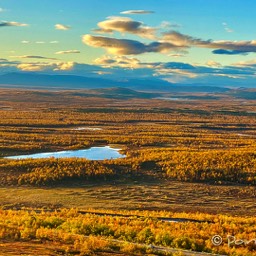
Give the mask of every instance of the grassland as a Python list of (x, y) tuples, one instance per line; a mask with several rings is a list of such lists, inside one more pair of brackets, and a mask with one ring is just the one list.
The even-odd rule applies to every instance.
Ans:
[[(147, 215), (159, 216), (163, 210), (171, 215), (199, 217), (193, 214), (202, 214), (203, 218), (217, 218), (221, 215), (232, 216), (237, 228), (232, 231), (251, 238), (256, 237), (256, 231), (248, 225), (243, 229), (243, 219), (246, 224), (251, 215), (251, 223), (255, 223), (256, 195), (256, 107), (255, 100), (234, 99), (230, 96), (206, 97), (202, 95), (196, 95), (193, 100), (189, 99), (172, 100), (149, 99), (98, 97), (86, 91), (44, 91), (9, 89), (0, 89), (0, 157), (4, 156), (73, 149), (78, 149), (101, 145), (112, 145), (120, 148), (128, 156), (124, 159), (97, 161), (78, 161), (74, 159), (59, 161), (53, 160), (25, 160), (21, 161), (0, 159), (0, 204), (4, 212), (19, 210), (24, 209), (39, 209), (50, 210), (68, 208), (105, 212), (136, 211), (140, 213), (148, 211)], [(253, 248), (234, 248), (230, 251), (227, 247), (216, 248), (205, 243), (203, 249), (187, 247), (199, 251), (225, 253), (231, 255), (253, 255)], [(27, 253), (31, 253), (27, 243), (30, 238), (39, 254), (38, 237), (16, 237), (7, 238), (2, 236), (6, 243), (0, 247), (0, 251), (9, 250), (8, 244), (24, 242), (18, 246), (25, 246)], [(58, 255), (52, 248), (60, 248), (63, 254), (67, 245), (61, 241), (50, 238), (46, 255)], [(183, 228), (191, 229), (188, 222), (180, 230), (180, 240), (184, 239)], [(183, 245), (170, 243), (168, 246), (184, 249)], [(221, 231), (223, 235), (230, 234), (231, 230), (227, 229)], [(108, 253), (103, 247), (96, 254)], [(213, 234), (214, 225), (206, 224)], [(12, 226), (23, 228), (15, 222)], [(101, 128), (95, 130), (78, 128)], [(119, 247), (116, 253), (123, 254)], [(92, 235), (102, 237), (101, 233)], [(211, 239), (204, 236), (199, 239)], [(138, 249), (137, 254), (144, 252)], [(127, 251), (125, 255), (133, 254)]]
[(137, 181), (127, 183), (121, 182), (97, 182), (97, 184), (77, 185), (58, 187), (41, 188), (27, 187), (4, 187), (0, 188), (1, 196), (1, 204), (4, 209), (27, 208), (33, 207), (40, 208), (49, 208), (72, 207), (82, 209), (86, 209), (91, 208), (95, 209), (122, 210), (122, 209), (133, 210), (137, 209), (144, 210), (164, 210), (182, 212), (224, 213), (243, 216), (254, 216), (256, 204), (255, 201), (255, 188), (251, 187), (235, 185), (231, 186), (188, 183), (173, 181), (150, 182), (151, 181)]

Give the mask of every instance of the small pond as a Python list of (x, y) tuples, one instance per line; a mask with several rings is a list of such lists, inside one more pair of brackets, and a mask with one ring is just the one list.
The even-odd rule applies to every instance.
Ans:
[(69, 158), (73, 157), (80, 158), (84, 158), (90, 160), (99, 160), (112, 159), (125, 158), (126, 156), (119, 153), (119, 149), (113, 148), (109, 146), (106, 146), (102, 147), (92, 147), (88, 149), (74, 150), (60, 151), (58, 152), (40, 153), (26, 155), (22, 155), (5, 157), (7, 159), (27, 159), (31, 158), (35, 159), (44, 158), (52, 158), (50, 157), (59, 158)]

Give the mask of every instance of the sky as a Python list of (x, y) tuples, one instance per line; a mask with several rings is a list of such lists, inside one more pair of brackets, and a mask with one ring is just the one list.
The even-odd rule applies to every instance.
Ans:
[(28, 0), (0, 0), (0, 74), (11, 72), (28, 72), (54, 74), (72, 74), (86, 76), (99, 76), (112, 79), (125, 79), (131, 77), (145, 79), (156, 78), (165, 80), (171, 83), (195, 84), (199, 83), (219, 85), (253, 86), (256, 73), (256, 17), (255, 13), (256, 5), (256, 0), (160, 0), (131, 0), (127, 1), (115, 0), (46, 0), (42, 1)]

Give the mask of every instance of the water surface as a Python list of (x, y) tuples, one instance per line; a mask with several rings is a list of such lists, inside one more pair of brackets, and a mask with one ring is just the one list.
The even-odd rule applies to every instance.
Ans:
[(179, 97), (156, 97), (155, 99), (165, 100), (176, 101), (184, 101), (187, 100), (185, 101), (189, 100), (190, 100), (190, 99)]
[(97, 131), (102, 130), (102, 128), (94, 127), (78, 127), (76, 128), (71, 129), (74, 130), (80, 131), (82, 130)]
[(80, 158), (84, 158), (90, 160), (94, 160), (115, 159), (122, 158), (126, 157), (126, 156), (119, 153), (120, 149), (112, 148), (110, 146), (107, 146), (103, 147), (92, 147), (88, 149), (74, 150), (60, 151), (58, 152), (40, 153), (26, 155), (22, 155), (5, 157), (5, 158), (10, 159), (25, 159), (34, 158), (32, 159), (49, 158), (53, 157), (56, 158), (69, 158), (73, 157)]

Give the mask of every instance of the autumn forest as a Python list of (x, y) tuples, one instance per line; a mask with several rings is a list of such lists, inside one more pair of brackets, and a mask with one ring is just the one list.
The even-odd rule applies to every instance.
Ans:
[[(218, 99), (205, 97), (198, 95), (192, 99), (184, 98), (172, 100), (164, 99), (96, 97), (83, 90), (56, 91), (11, 89), (1, 89), (0, 94), (0, 238), (0, 253), (3, 246), (8, 254), (8, 245), (22, 246), (33, 255), (34, 250), (42, 253), (34, 255), (184, 255), (193, 252), (226, 255), (255, 255), (256, 245), (255, 199), (256, 195), (256, 110), (255, 99), (235, 99), (230, 96), (220, 95)], [(125, 158), (104, 160), (89, 160), (80, 158), (10, 159), (4, 157), (34, 153), (81, 149), (105, 145), (120, 149)], [(216, 235), (223, 237), (223, 242), (217, 247), (211, 239)], [(229, 243), (228, 236), (236, 237), (241, 243)], [(177, 218), (183, 221), (166, 221), (162, 218)]]

